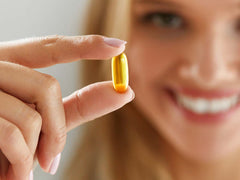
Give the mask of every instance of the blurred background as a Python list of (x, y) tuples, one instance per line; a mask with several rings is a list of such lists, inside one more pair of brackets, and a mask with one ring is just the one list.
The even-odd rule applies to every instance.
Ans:
[[(79, 35), (83, 32), (83, 28), (86, 16), (88, 4), (88, 0), (28, 0), (0, 0), (0, 41), (6, 41), (30, 37), (50, 35)], [(63, 98), (80, 88), (79, 75), (79, 65), (77, 61), (72, 63), (56, 65), (48, 68), (38, 69), (37, 70), (54, 76), (60, 83), (62, 90)], [(65, 147), (57, 174), (53, 176), (43, 172), (39, 166), (34, 170), (34, 180), (59, 180), (63, 171), (71, 157), (72, 153), (79, 142), (80, 128), (78, 128), (68, 133), (67, 142)]]

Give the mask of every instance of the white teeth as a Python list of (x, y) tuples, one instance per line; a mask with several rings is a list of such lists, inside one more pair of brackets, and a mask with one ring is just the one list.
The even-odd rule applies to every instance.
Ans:
[(222, 112), (228, 110), (232, 107), (236, 105), (238, 103), (239, 97), (236, 95), (226, 98), (210, 99), (212, 100), (201, 98), (195, 98), (191, 97), (181, 94), (177, 94), (177, 98), (178, 104), (189, 110), (194, 112), (198, 114), (204, 114), (208, 113), (212, 114)]

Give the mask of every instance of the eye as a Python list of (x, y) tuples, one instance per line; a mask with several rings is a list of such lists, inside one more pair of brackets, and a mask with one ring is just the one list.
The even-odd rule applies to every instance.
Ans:
[(169, 28), (179, 28), (183, 26), (183, 19), (179, 16), (175, 14), (171, 13), (166, 13), (157, 12), (148, 14), (144, 17), (144, 21), (150, 23), (154, 23), (152, 24), (158, 27)]

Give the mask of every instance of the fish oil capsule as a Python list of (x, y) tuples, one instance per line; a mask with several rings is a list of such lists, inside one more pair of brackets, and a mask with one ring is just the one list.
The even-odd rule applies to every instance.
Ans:
[(129, 79), (128, 70), (128, 65), (127, 58), (125, 54), (126, 53), (123, 53), (119, 55), (112, 58), (112, 74), (113, 86), (116, 91), (121, 93), (126, 91), (128, 86)]

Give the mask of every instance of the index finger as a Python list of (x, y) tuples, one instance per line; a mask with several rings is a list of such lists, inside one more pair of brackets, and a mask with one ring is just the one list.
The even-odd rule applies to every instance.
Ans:
[(31, 38), (14, 41), (4, 42), (0, 42), (0, 61), (7, 61), (23, 65), (32, 68), (38, 68), (50, 66), (55, 64), (64, 63), (75, 61), (82, 59), (107, 59), (117, 55), (124, 51), (126, 42), (115, 38), (108, 38), (103, 36), (97, 35), (75, 36), (63, 36), (53, 35), (55, 36), (37, 37)]

